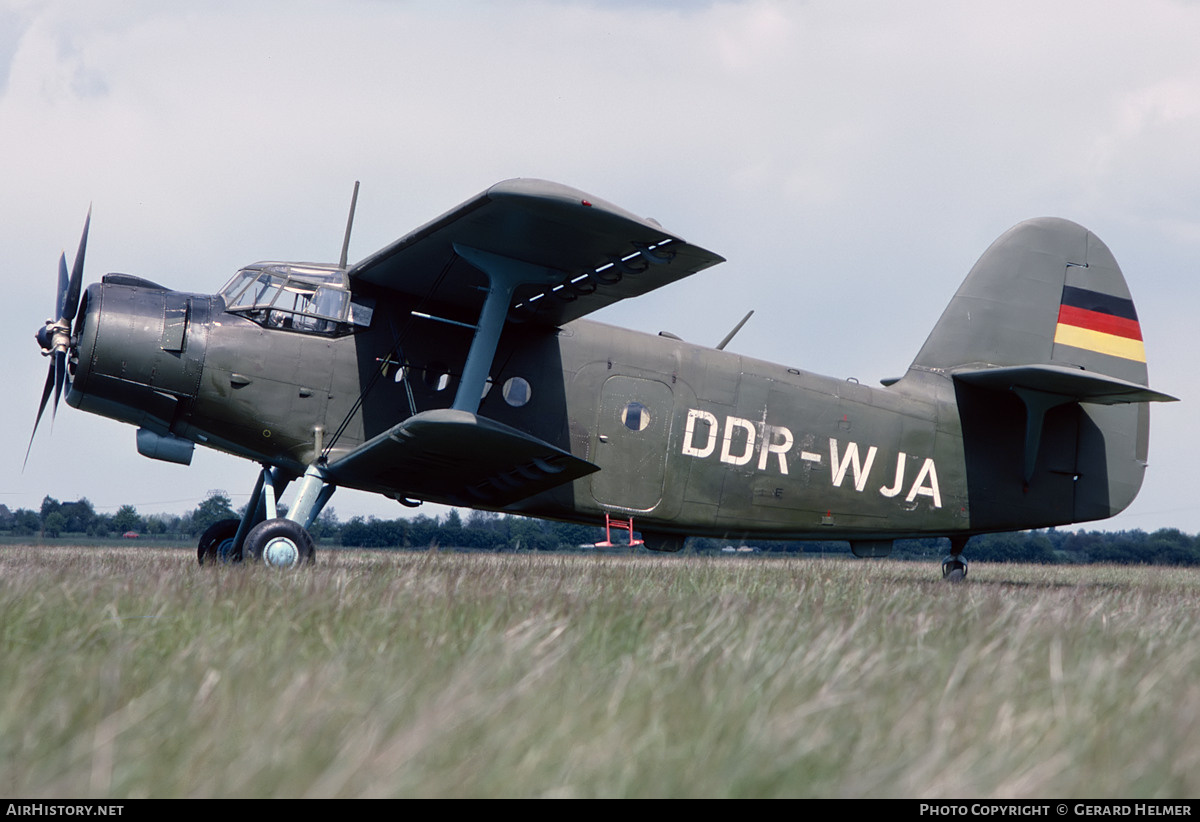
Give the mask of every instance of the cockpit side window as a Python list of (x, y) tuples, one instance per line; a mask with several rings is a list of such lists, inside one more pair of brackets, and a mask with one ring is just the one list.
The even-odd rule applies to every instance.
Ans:
[(352, 298), (341, 271), (306, 268), (298, 272), (291, 266), (284, 264), (270, 264), (241, 270), (219, 293), (225, 299), (227, 311), (244, 316), (264, 326), (335, 336), (350, 333), (355, 327), (370, 324), (370, 306)]
[(249, 291), (255, 291), (253, 303), (256, 307), (269, 306), (273, 305), (281, 292), (282, 281), (277, 278), (263, 275)]
[(246, 287), (257, 279), (258, 271), (241, 270), (235, 276), (220, 292), (225, 297), (228, 308), (238, 305), (253, 305), (253, 292)]
[(345, 306), (348, 301), (348, 293), (344, 291), (325, 286), (319, 286), (316, 290), (312, 299), (312, 312), (318, 316), (334, 319), (340, 319), (346, 316)]

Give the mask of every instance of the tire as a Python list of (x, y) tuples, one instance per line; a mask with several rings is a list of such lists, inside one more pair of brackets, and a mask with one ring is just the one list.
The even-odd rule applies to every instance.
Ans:
[(963, 581), (967, 574), (967, 565), (965, 561), (958, 557), (952, 556), (943, 561), (943, 578), (952, 583), (958, 583)]
[(249, 559), (262, 562), (273, 567), (296, 567), (313, 563), (315, 558), (315, 549), (313, 539), (306, 529), (297, 523), (283, 518), (276, 518), (259, 523), (247, 535), (243, 548), (244, 555)]
[(200, 565), (222, 563), (229, 563), (240, 562), (242, 558), (241, 551), (235, 550), (233, 540), (236, 535), (240, 522), (236, 517), (219, 521), (208, 527), (200, 538), (198, 545), (198, 561)]

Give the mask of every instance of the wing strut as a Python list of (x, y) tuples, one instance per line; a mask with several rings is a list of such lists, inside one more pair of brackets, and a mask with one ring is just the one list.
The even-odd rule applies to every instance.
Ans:
[(472, 343), (465, 362), (462, 375), (452, 408), (474, 414), (478, 411), (487, 379), (515, 291), (520, 286), (527, 284), (551, 285), (563, 280), (564, 272), (454, 243), (455, 253), (488, 276), (490, 287), (479, 317)]

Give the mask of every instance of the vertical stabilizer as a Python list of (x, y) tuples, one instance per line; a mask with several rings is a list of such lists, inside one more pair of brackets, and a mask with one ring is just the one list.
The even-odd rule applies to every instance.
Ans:
[(971, 270), (914, 361), (913, 368), (949, 371), (962, 368), (1054, 363), (1147, 385), (1146, 360), (1137, 313), (1124, 278), (1108, 247), (1086, 228), (1062, 219), (1042, 218), (1020, 223), (996, 240)]
[(1062, 219), (1042, 218), (1020, 223), (996, 240), (977, 262), (949, 304), (911, 366), (908, 376), (935, 374), (951, 378), (962, 431), (973, 529), (1001, 529), (1019, 522), (1049, 525), (1110, 517), (1128, 506), (1141, 486), (1148, 446), (1148, 402), (1175, 399), (1149, 389), (1141, 327), (1126, 281), (1107, 246), (1084, 227)]

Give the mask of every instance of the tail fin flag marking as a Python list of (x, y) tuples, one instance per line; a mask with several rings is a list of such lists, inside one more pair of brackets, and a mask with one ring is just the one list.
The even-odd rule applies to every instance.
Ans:
[(1142, 363), (1146, 361), (1140, 326), (1132, 300), (1064, 284), (1053, 343), (1118, 357)]

